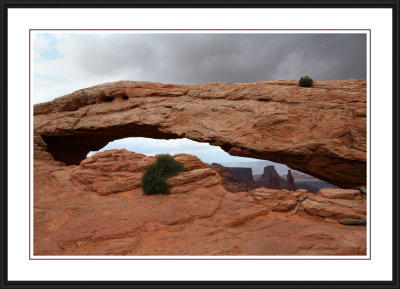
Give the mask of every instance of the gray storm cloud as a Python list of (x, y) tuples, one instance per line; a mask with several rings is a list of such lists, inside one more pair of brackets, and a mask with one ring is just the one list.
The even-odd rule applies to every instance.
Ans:
[(99, 34), (80, 35), (79, 43), (72, 52), (77, 65), (82, 69), (90, 73), (109, 75), (115, 73), (126, 75), (126, 79), (134, 80), (155, 81), (170, 83), (190, 84), (213, 81), (232, 82), (249, 82), (266, 80), (289, 79), (297, 79), (303, 75), (309, 75), (316, 80), (336, 80), (352, 78), (366, 79), (366, 36), (362, 34)]
[(298, 79), (302, 76), (309, 75), (315, 80), (339, 80), (353, 78), (366, 79), (366, 58), (367, 40), (365, 34), (288, 34), (242, 33), (238, 34), (190, 33), (97, 33), (46, 33), (35, 34), (34, 42), (34, 64), (33, 68), (34, 78), (34, 103), (47, 101), (79, 89), (107, 82), (122, 80), (145, 81), (182, 84), (192, 84), (215, 81), (226, 82), (249, 82), (285, 79)]

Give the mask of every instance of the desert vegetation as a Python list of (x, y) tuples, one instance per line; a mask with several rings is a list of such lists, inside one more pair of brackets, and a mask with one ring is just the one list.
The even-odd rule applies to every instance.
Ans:
[(142, 178), (142, 188), (145, 194), (151, 195), (154, 194), (169, 194), (169, 185), (166, 181), (167, 178), (177, 175), (180, 172), (185, 170), (183, 164), (175, 160), (171, 155), (167, 154), (162, 154), (156, 158), (155, 162), (148, 166)]
[(313, 85), (313, 79), (310, 77), (308, 76), (304, 76), (300, 78), (299, 82), (299, 86), (302, 87), (312, 87)]

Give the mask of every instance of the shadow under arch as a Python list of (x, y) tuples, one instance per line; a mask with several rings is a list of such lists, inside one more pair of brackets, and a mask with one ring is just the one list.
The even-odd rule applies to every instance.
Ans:
[(74, 131), (73, 135), (51, 136), (42, 135), (43, 140), (47, 143), (47, 151), (52, 154), (53, 158), (66, 164), (67, 165), (79, 165), (82, 160), (86, 158), (87, 154), (91, 151), (98, 151), (112, 141), (129, 137), (144, 137), (156, 139), (176, 139), (181, 137), (176, 134), (163, 132), (154, 126), (130, 124), (123, 126), (103, 129), (99, 129), (94, 131)]

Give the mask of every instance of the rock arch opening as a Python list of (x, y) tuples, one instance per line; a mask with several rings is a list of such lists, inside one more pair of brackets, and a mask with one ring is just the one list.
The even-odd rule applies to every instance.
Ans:
[(295, 170), (303, 172), (343, 188), (355, 188), (366, 184), (367, 165), (366, 116), (366, 82), (361, 80), (318, 82), (318, 89), (309, 90), (296, 86), (297, 81), (277, 81), (253, 83), (210, 83), (195, 85), (182, 85), (127, 81), (107, 83), (79, 90), (46, 103), (36, 104), (34, 108), (34, 130), (47, 144), (46, 150), (52, 154), (55, 159), (68, 165), (79, 164), (86, 156), (89, 151), (95, 151), (105, 146), (108, 142), (125, 137), (148, 137), (158, 139), (170, 139), (185, 138), (218, 146), (231, 155), (261, 159), (285, 164)]
[[(218, 141), (204, 142), (199, 142), (185, 138), (177, 134), (164, 131), (154, 126), (145, 125), (129, 124), (129, 125), (100, 129), (92, 131), (76, 131), (71, 135), (48, 136), (44, 135), (41, 136), (47, 145), (47, 151), (52, 154), (53, 158), (68, 165), (77, 165), (88, 156), (98, 151), (103, 151), (112, 148), (127, 148), (120, 144), (130, 139), (140, 139), (149, 142), (160, 141), (160, 143), (167, 141), (182, 141), (202, 149), (208, 147), (213, 149), (214, 153), (218, 153), (225, 156), (226, 161), (221, 161), (218, 157), (212, 160), (212, 156), (201, 155), (192, 152), (194, 148), (184, 151), (160, 149), (150, 154), (140, 150), (134, 149), (130, 151), (152, 155), (166, 153), (174, 154), (177, 153), (186, 153), (196, 155), (203, 161), (214, 167), (223, 167), (225, 171), (228, 171), (228, 179), (232, 182), (231, 175), (234, 175), (234, 182), (243, 183), (251, 186), (236, 188), (226, 187), (232, 191), (237, 191), (255, 188), (261, 186), (277, 189), (293, 188), (302, 189), (306, 189), (311, 192), (317, 192), (319, 188), (327, 187), (338, 188), (335, 184), (308, 174), (299, 169), (293, 171), (294, 176), (293, 185), (289, 187), (287, 175), (291, 168), (282, 163), (272, 161), (275, 155), (272, 155), (269, 161), (264, 155), (263, 159), (251, 158), (252, 154), (230, 144)], [(270, 172), (265, 170), (267, 166), (277, 167), (279, 181), (275, 178), (271, 179)]]
[[(141, 153), (150, 156), (154, 156), (158, 154), (168, 154), (172, 155), (185, 153), (196, 156), (202, 161), (218, 171), (221, 175), (223, 179), (223, 184), (228, 191), (235, 192), (250, 190), (259, 187), (265, 187), (275, 189), (287, 189), (291, 190), (304, 189), (315, 194), (321, 188), (326, 187), (337, 188), (336, 186), (298, 171), (292, 171), (286, 165), (270, 161), (251, 158), (239, 157), (230, 155), (219, 147), (204, 143), (197, 142), (186, 138), (168, 139), (157, 139), (141, 137), (129, 137), (112, 141), (97, 151), (90, 151), (87, 155), (88, 158), (98, 152), (114, 149), (125, 149), (137, 153)], [(289, 182), (291, 177), (292, 183)]]
[(65, 135), (57, 136), (50, 136), (42, 135), (43, 140), (47, 143), (47, 151), (52, 154), (55, 160), (60, 161), (68, 165), (77, 165), (84, 159), (90, 151), (97, 151), (106, 146), (110, 142), (119, 139), (138, 136), (156, 139), (176, 139), (180, 137), (172, 133), (164, 132), (153, 126), (129, 124), (127, 125), (110, 128), (99, 129), (92, 131), (76, 131), (72, 134), (65, 133)]
[(226, 164), (231, 163), (244, 163), (254, 161), (260, 161), (258, 159), (235, 156), (230, 155), (219, 147), (217, 146), (213, 146), (206, 142), (199, 142), (186, 138), (158, 139), (146, 137), (128, 137), (110, 141), (107, 145), (96, 151), (91, 151), (87, 154), (87, 158), (95, 153), (112, 149), (125, 149), (132, 152), (145, 154), (148, 156), (153, 156), (159, 154), (169, 154), (173, 155), (182, 153), (194, 155), (196, 156), (204, 162), (210, 164), (214, 162), (222, 163)]

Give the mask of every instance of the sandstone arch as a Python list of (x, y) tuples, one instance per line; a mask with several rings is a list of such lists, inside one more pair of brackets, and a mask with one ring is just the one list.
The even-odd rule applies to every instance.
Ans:
[(299, 170), (344, 188), (351, 188), (366, 184), (366, 82), (362, 80), (347, 80), (343, 81), (318, 81), (313, 88), (299, 88), (296, 81), (269, 81), (253, 83), (208, 83), (196, 85), (178, 85), (144, 82), (122, 81), (103, 84), (79, 90), (51, 101), (35, 105), (34, 110), (35, 151), (43, 150), (51, 153), (53, 158), (68, 164), (79, 164), (89, 151), (98, 150), (112, 140), (136, 136), (156, 138), (186, 138), (219, 146), (232, 155), (264, 159), (286, 164), (293, 169)]

